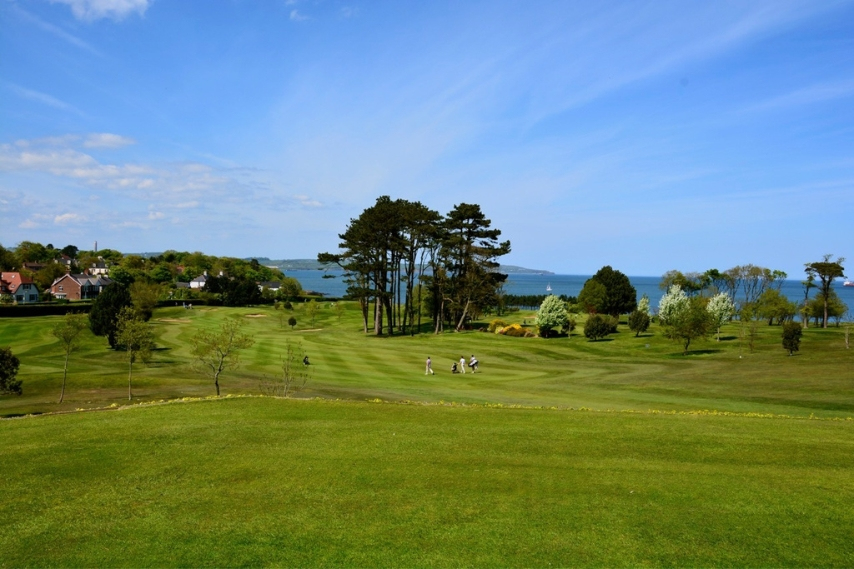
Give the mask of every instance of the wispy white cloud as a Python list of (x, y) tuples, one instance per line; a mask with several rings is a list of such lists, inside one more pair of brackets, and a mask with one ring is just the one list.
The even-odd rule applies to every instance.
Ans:
[(86, 217), (76, 213), (63, 213), (65, 214), (56, 215), (53, 220), (53, 223), (57, 225), (65, 225), (73, 223), (82, 223), (86, 222)]
[(134, 13), (142, 16), (152, 3), (152, 0), (49, 0), (53, 3), (69, 5), (74, 16), (79, 20), (90, 22), (104, 18), (108, 18), (119, 21)]
[(11, 9), (22, 19), (63, 40), (79, 48), (89, 52), (95, 55), (103, 57), (103, 54), (87, 42), (55, 25), (45, 21), (29, 12), (20, 8), (16, 4), (11, 4)]
[(745, 112), (773, 111), (787, 109), (793, 107), (811, 105), (833, 100), (854, 96), (854, 80), (816, 84), (774, 97), (746, 108)]
[(300, 13), (297, 9), (293, 9), (290, 13), (289, 17), (291, 21), (305, 21), (309, 19), (309, 16)]
[(7, 88), (20, 97), (26, 99), (35, 101), (61, 110), (73, 112), (84, 117), (84, 113), (72, 105), (61, 100), (51, 95), (27, 88), (11, 83), (6, 83)]
[(137, 142), (132, 138), (110, 133), (95, 133), (87, 136), (83, 144), (84, 147), (89, 148), (120, 148), (126, 146), (135, 144)]
[[(20, 140), (10, 144), (0, 144), (0, 172), (14, 173), (31, 172), (49, 174), (81, 186), (155, 204), (153, 211), (160, 212), (164, 207), (184, 209), (198, 208), (201, 203), (216, 200), (218, 207), (229, 208), (228, 203), (239, 203), (245, 205), (261, 198), (260, 194), (269, 191), (267, 183), (254, 178), (251, 170), (239, 169), (237, 177), (233, 171), (216, 169), (208, 165), (194, 162), (157, 164), (137, 163), (104, 163), (75, 146), (114, 147), (129, 143), (132, 139), (119, 135), (96, 134), (83, 137), (73, 136)], [(306, 195), (295, 201), (305, 207), (316, 208), (322, 206), (320, 202)]]

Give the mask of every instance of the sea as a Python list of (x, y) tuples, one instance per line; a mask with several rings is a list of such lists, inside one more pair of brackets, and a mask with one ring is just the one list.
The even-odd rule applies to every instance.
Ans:
[[(543, 295), (547, 294), (577, 296), (590, 275), (571, 275), (528, 273), (510, 273), (504, 287), (505, 293), (513, 295)], [(318, 292), (330, 297), (342, 297), (347, 289), (340, 271), (306, 270), (288, 270), (285, 275), (298, 279), (304, 290)], [(629, 280), (636, 290), (639, 299), (645, 294), (649, 297), (651, 307), (656, 308), (665, 291), (660, 289), (661, 276), (630, 276)], [(799, 303), (803, 301), (804, 293), (802, 283), (797, 280), (785, 280), (780, 291), (789, 299)], [(834, 289), (842, 300), (854, 311), (854, 287), (843, 287), (841, 282), (835, 282)], [(810, 292), (811, 299), (818, 291), (813, 288)]]

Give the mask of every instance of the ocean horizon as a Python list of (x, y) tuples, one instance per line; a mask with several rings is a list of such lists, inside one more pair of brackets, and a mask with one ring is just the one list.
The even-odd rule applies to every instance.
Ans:
[[(505, 293), (511, 295), (544, 295), (548, 294), (572, 296), (577, 296), (585, 283), (592, 275), (573, 275), (530, 273), (510, 273), (504, 287)], [(285, 275), (298, 279), (304, 290), (317, 292), (329, 297), (343, 297), (346, 291), (346, 285), (342, 279), (342, 272), (335, 270), (287, 270)], [(645, 294), (649, 297), (651, 307), (656, 308), (665, 291), (660, 290), (661, 276), (628, 276), (629, 280), (636, 290), (639, 299)], [(782, 283), (781, 291), (789, 300), (800, 303), (804, 300), (804, 291), (800, 280), (788, 279)], [(836, 282), (833, 288), (842, 300), (850, 307), (854, 308), (854, 287), (843, 287), (841, 282)], [(814, 297), (818, 290), (811, 289), (810, 298)]]

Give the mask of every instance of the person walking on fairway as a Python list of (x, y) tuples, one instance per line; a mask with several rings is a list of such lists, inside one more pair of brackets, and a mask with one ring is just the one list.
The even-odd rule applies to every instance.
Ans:
[(466, 372), (466, 361), (464, 356), (461, 356), (460, 361), (460, 365), (461, 373), (465, 374)]
[(476, 373), (478, 366), (478, 362), (474, 355), (475, 354), (472, 354), (469, 363), (469, 369), (470, 367), (472, 373)]
[(426, 375), (430, 374), (435, 375), (433, 370), (432, 369), (432, 362), (430, 357), (428, 356), (426, 360), (426, 368), (425, 375)]

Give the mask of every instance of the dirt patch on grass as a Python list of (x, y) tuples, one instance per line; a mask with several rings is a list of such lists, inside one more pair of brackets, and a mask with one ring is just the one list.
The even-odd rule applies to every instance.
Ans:
[(159, 318), (158, 321), (160, 322), (175, 323), (179, 323), (190, 322), (190, 319), (186, 318), (185, 319), (169, 318)]
[(314, 328), (316, 329), (307, 329), (299, 330), (297, 331), (304, 332), (312, 332), (319, 331), (323, 330), (319, 328)]
[(264, 318), (268, 316), (269, 315), (263, 314), (248, 314), (244, 316), (248, 318)]

